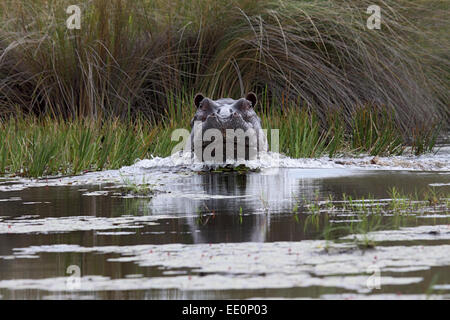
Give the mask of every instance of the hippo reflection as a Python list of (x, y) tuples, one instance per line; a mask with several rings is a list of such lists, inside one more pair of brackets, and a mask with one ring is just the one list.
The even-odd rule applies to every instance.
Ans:
[[(272, 237), (268, 235), (271, 215), (289, 211), (297, 200), (302, 198), (303, 193), (308, 193), (308, 197), (312, 197), (308, 190), (302, 190), (298, 182), (289, 178), (293, 175), (283, 169), (279, 174), (259, 173), (240, 174), (236, 173), (212, 173), (189, 176), (179, 182), (170, 194), (159, 194), (152, 198), (149, 207), (152, 215), (164, 215), (170, 213), (186, 217), (183, 224), (187, 224), (193, 243), (214, 243), (224, 241), (263, 242)], [(291, 227), (300, 229), (295, 233), (301, 235), (300, 225), (294, 223)], [(272, 226), (277, 231), (278, 225)]]

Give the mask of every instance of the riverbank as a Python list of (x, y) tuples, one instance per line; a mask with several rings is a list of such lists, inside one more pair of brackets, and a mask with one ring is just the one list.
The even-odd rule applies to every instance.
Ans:
[[(189, 124), (195, 107), (180, 107), (180, 112), (173, 111), (166, 119), (155, 123), (141, 118), (126, 120), (113, 119), (96, 121), (85, 119), (63, 120), (49, 117), (41, 118), (30, 116), (11, 117), (0, 121), (0, 174), (27, 177), (40, 177), (50, 175), (74, 175), (89, 171), (99, 171), (109, 169), (115, 169), (132, 164), (138, 159), (144, 159), (156, 156), (167, 157), (181, 140), (172, 141), (172, 134), (176, 128), (190, 130)], [(316, 158), (327, 156), (331, 158), (366, 154), (372, 156), (395, 156), (405, 154), (413, 154), (418, 155), (432, 151), (439, 133), (439, 125), (429, 129), (418, 130), (409, 139), (412, 143), (408, 143), (387, 113), (371, 108), (361, 108), (354, 116), (349, 127), (336, 113), (329, 116), (324, 127), (316, 114), (306, 108), (293, 108), (282, 111), (261, 108), (260, 114), (271, 145), (272, 130), (278, 128), (279, 152), (291, 158)]]

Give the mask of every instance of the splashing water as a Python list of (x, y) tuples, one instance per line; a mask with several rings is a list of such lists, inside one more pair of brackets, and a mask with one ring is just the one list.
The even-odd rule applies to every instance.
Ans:
[(138, 168), (144, 169), (157, 168), (183, 168), (198, 171), (212, 169), (226, 165), (235, 167), (243, 165), (250, 169), (283, 168), (354, 168), (359, 169), (364, 168), (390, 170), (415, 170), (438, 171), (450, 171), (450, 148), (446, 148), (435, 155), (407, 156), (376, 157), (376, 162), (373, 156), (350, 157), (334, 158), (325, 157), (315, 158), (304, 158), (294, 159), (275, 152), (270, 152), (260, 153), (257, 159), (253, 160), (229, 160), (225, 163), (203, 162), (199, 162), (193, 154), (189, 153), (176, 153), (166, 158), (156, 157), (149, 159), (139, 160), (132, 166), (121, 168), (124, 172)]
[(169, 183), (181, 175), (189, 175), (197, 172), (213, 170), (224, 166), (232, 168), (243, 166), (251, 170), (258, 170), (266, 174), (277, 174), (278, 168), (331, 169), (385, 170), (426, 171), (441, 172), (446, 175), (450, 170), (450, 147), (444, 146), (438, 153), (418, 156), (408, 156), (374, 157), (370, 156), (331, 158), (327, 157), (294, 159), (278, 153), (272, 152), (260, 153), (256, 160), (229, 160), (225, 163), (201, 162), (190, 152), (179, 152), (167, 157), (152, 157), (148, 159), (137, 159), (133, 165), (123, 167), (117, 170), (109, 170), (98, 172), (89, 172), (82, 175), (69, 177), (55, 177), (47, 179), (10, 179), (0, 182), (0, 191), (19, 191), (30, 187), (76, 185), (100, 185), (110, 183), (119, 184), (130, 183), (138, 185), (151, 184), (156, 191), (160, 185)]

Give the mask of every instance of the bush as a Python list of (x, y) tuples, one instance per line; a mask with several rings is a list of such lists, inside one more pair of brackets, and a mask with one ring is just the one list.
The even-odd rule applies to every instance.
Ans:
[(280, 102), (276, 107), (281, 109), (294, 102), (314, 110), (324, 125), (329, 114), (339, 110), (347, 124), (351, 125), (353, 113), (362, 105), (386, 106), (404, 135), (419, 125), (428, 126), (444, 118), (448, 126), (448, 81), (449, 77), (448, 52), (439, 48), (449, 48), (446, 9), (440, 1), (428, 0), (417, 1), (389, 0), (382, 2), (382, 30), (368, 30), (366, 9), (374, 1), (358, 0), (343, 1), (193, 0), (187, 1), (113, 0), (81, 0), (82, 20), (80, 30), (67, 30), (65, 23), (68, 16), (65, 11), (72, 1), (4, 0), (0, 7), (0, 114), (14, 113), (17, 108), (36, 114), (60, 115), (65, 118), (90, 117), (97, 119), (114, 116), (125, 118), (131, 115), (143, 114), (152, 121), (175, 115), (168, 113), (170, 101), (183, 99), (183, 95), (200, 91), (212, 97), (237, 96), (252, 90)]

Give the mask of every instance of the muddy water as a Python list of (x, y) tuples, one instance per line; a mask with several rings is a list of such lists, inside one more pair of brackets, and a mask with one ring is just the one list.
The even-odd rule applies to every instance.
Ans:
[[(154, 186), (155, 193), (142, 196), (131, 196), (118, 187), (117, 181), (96, 179), (83, 186), (83, 180), (57, 185), (51, 180), (25, 186), (21, 181), (0, 179), (0, 290), (0, 297), (4, 299), (113, 299), (254, 298), (400, 298), (405, 297), (428, 298), (450, 298), (450, 219), (448, 208), (429, 209), (399, 217), (383, 216), (378, 227), (365, 235), (378, 243), (374, 248), (359, 248), (347, 230), (337, 235), (341, 241), (335, 242), (325, 236), (325, 214), (336, 224), (345, 222), (351, 214), (320, 213), (317, 223), (310, 223), (306, 201), (327, 199), (342, 200), (343, 192), (354, 199), (371, 196), (381, 202), (389, 198), (388, 189), (394, 187), (407, 193), (433, 186), (449, 193), (450, 171), (431, 172), (398, 170), (394, 171), (350, 168), (282, 168), (243, 173), (185, 172), (147, 168), (145, 172), (150, 184)], [(299, 213), (296, 219), (293, 214), (296, 209)]]

